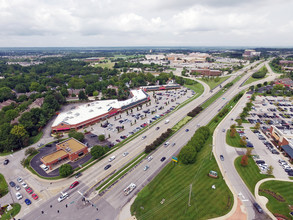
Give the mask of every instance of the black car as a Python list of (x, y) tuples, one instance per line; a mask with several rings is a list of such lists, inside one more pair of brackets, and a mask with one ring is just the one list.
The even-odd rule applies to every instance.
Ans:
[(15, 187), (16, 184), (12, 181), (10, 183), (9, 181), (9, 185), (12, 187)]
[(166, 158), (167, 157), (162, 157), (161, 160), (162, 163)]
[(220, 158), (223, 162), (224, 160), (224, 156), (222, 155), (220, 155)]
[(9, 163), (9, 159), (5, 159), (3, 164), (6, 165)]
[(254, 207), (256, 208), (259, 213), (263, 213), (263, 211), (259, 204), (257, 203), (253, 203)]
[(81, 174), (80, 172), (76, 174), (75, 177), (76, 178), (80, 178), (78, 177), (82, 176), (82, 172)]
[(255, 162), (258, 164), (265, 164), (265, 161), (261, 160), (256, 160)]
[(160, 128), (161, 127), (156, 127), (156, 130), (159, 130)]
[(111, 164), (109, 164), (105, 166), (104, 169), (105, 170), (109, 169), (111, 166)]

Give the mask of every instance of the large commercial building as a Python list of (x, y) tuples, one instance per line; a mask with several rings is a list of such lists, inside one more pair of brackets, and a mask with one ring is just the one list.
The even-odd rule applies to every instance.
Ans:
[(88, 153), (88, 147), (82, 143), (73, 138), (71, 138), (56, 144), (56, 151), (41, 158), (41, 162), (45, 165), (51, 170), (54, 165), (59, 165), (57, 164), (61, 163), (66, 160), (73, 161), (77, 160), (80, 157)]
[(139, 87), (143, 90), (147, 92), (150, 91), (164, 90), (179, 89), (182, 87), (178, 84), (168, 84), (166, 85), (159, 85), (149, 86), (145, 86)]
[(149, 100), (149, 97), (144, 90), (140, 89), (138, 90), (131, 90), (130, 93), (132, 97), (124, 101), (113, 100), (109, 100), (97, 101), (85, 104), (77, 107), (69, 111), (60, 113), (55, 120), (52, 126), (52, 132), (65, 131), (72, 129), (80, 129), (89, 125), (94, 124), (104, 119), (112, 116), (120, 112), (122, 112), (135, 106), (143, 103)]
[(222, 71), (218, 70), (211, 70), (207, 68), (203, 68), (205, 69), (195, 69), (191, 71), (192, 73), (195, 72), (200, 74), (204, 76), (220, 76), (222, 73)]

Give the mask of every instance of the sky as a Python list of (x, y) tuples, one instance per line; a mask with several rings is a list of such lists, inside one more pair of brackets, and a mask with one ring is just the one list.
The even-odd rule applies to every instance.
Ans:
[(280, 47), (293, 46), (293, 0), (0, 0), (0, 47), (84, 47), (131, 46), (236, 46), (259, 47)]

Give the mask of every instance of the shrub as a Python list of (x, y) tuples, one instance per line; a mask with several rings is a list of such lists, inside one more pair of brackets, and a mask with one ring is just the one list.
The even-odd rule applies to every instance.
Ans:
[(193, 164), (196, 160), (196, 155), (197, 153), (194, 147), (186, 145), (186, 146), (182, 148), (179, 154), (179, 160), (182, 161), (183, 164)]
[(26, 156), (35, 154), (39, 151), (37, 150), (33, 147), (31, 147), (25, 150), (25, 156)]
[(97, 146), (92, 147), (90, 152), (94, 160), (95, 159), (96, 159), (100, 157), (106, 153), (106, 149), (104, 147), (100, 146), (97, 145)]
[(99, 135), (98, 137), (99, 141), (102, 141), (100, 142), (105, 141), (105, 135)]
[(70, 138), (72, 137), (79, 141), (82, 141), (84, 138), (84, 134), (80, 132), (77, 132), (73, 130), (74, 131), (70, 131), (68, 135)]

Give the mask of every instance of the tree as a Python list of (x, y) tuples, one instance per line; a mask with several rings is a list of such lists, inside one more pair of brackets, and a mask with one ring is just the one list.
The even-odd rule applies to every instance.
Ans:
[(69, 87), (75, 89), (80, 89), (84, 88), (86, 84), (85, 83), (83, 79), (74, 77), (73, 79), (72, 77), (68, 83)]
[(239, 127), (240, 126), (242, 125), (242, 119), (238, 119), (237, 122)]
[(72, 131), (70, 131), (68, 135), (70, 138), (72, 138), (70, 137), (77, 139), (75, 140), (82, 141), (84, 138), (84, 134), (80, 132), (78, 132), (74, 130)]
[(40, 84), (37, 82), (32, 82), (29, 88), (30, 91), (38, 91)]
[(73, 169), (71, 165), (69, 164), (64, 164), (60, 166), (59, 171), (60, 176), (63, 177), (63, 178), (68, 176), (72, 174), (73, 173)]
[(245, 167), (248, 165), (248, 156), (247, 155), (243, 155), (241, 159), (241, 165)]
[(95, 159), (96, 159), (100, 157), (105, 154), (106, 151), (104, 147), (100, 146), (96, 145), (98, 146), (94, 146), (92, 147), (90, 152), (94, 160)]
[(78, 93), (79, 100), (87, 100), (88, 98), (83, 90), (79, 91), (79, 95)]
[(230, 131), (230, 137), (233, 138), (236, 136), (236, 129), (235, 128), (231, 128)]
[(249, 147), (247, 147), (246, 150), (246, 154), (247, 156), (251, 156), (251, 155), (253, 148)]
[(240, 146), (242, 147), (246, 147), (247, 143), (246, 138), (244, 135), (240, 140)]
[(179, 160), (184, 164), (193, 164), (195, 162), (197, 153), (194, 147), (190, 146), (186, 146), (182, 148), (179, 154)]
[(261, 129), (260, 128), (260, 123), (258, 122), (256, 123), (254, 128), (257, 130)]
[(272, 165), (271, 164), (268, 168), (267, 173), (268, 175), (272, 175), (273, 173), (273, 169), (274, 169)]
[(20, 124), (18, 125), (14, 125), (10, 132), (13, 136), (15, 136), (18, 140), (19, 147), (22, 147), (24, 144), (25, 139), (28, 138), (28, 134), (24, 127), (22, 127), (24, 126)]
[(99, 141), (102, 141), (100, 142), (105, 141), (105, 135), (99, 135), (98, 137)]
[(66, 97), (70, 94), (69, 93), (66, 87), (62, 87), (60, 91), (63, 96)]
[(98, 96), (99, 94), (99, 92), (98, 91), (94, 91), (93, 94), (93, 96)]

